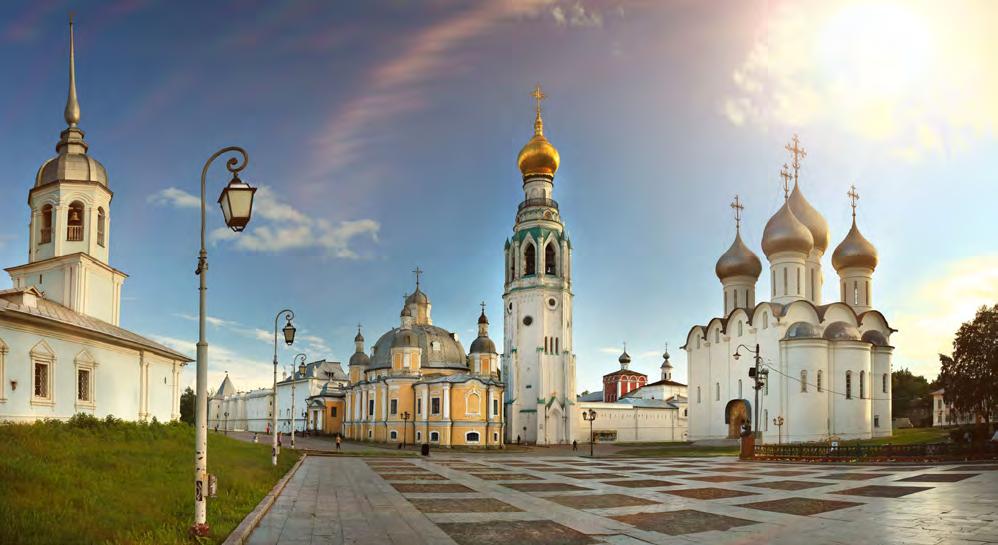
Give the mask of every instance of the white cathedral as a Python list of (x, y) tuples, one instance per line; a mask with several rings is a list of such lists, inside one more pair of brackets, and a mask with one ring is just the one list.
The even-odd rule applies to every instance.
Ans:
[(110, 415), (127, 420), (178, 419), (180, 371), (191, 359), (169, 348), (120, 327), (121, 288), (127, 275), (109, 265), (110, 205), (113, 196), (104, 167), (89, 154), (83, 131), (79, 128), (80, 108), (76, 93), (72, 27), (70, 23), (69, 91), (64, 117), (67, 124), (56, 146), (57, 155), (41, 164), (27, 197), (31, 212), (28, 236), (28, 263), (6, 269), (14, 287), (0, 291), (0, 421), (28, 422), (43, 419), (66, 419), (79, 412), (100, 417)]
[[(849, 190), (853, 211), (852, 227), (832, 254), (831, 263), (838, 275), (839, 301), (823, 304), (821, 296), (823, 285), (822, 259), (829, 244), (828, 222), (806, 200), (798, 184), (799, 160), (804, 154), (795, 135), (792, 146), (794, 173), (783, 170), (785, 202), (766, 224), (761, 244), (770, 266), (771, 301), (756, 303), (755, 288), (762, 270), (760, 259), (743, 243), (740, 232), (740, 203), (735, 199), (736, 235), (731, 247), (718, 259), (715, 269), (723, 290), (723, 314), (689, 330), (684, 348), (688, 357), (690, 440), (735, 438), (745, 422), (760, 430), (762, 442), (794, 442), (868, 438), (891, 435), (891, 365), (893, 348), (888, 342), (893, 331), (883, 314), (873, 307), (873, 274), (878, 262), (876, 248), (860, 233), (855, 220), (856, 189)], [(748, 375), (754, 364), (756, 345), (764, 371), (768, 372), (758, 394), (759, 406), (755, 408), (755, 380)]]

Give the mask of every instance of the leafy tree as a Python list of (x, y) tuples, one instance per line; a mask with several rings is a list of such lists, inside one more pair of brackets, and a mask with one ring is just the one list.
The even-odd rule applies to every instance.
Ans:
[(194, 391), (189, 386), (182, 394), (180, 400), (180, 420), (193, 426), (195, 419), (195, 404), (196, 396)]
[(918, 408), (919, 400), (926, 400), (930, 391), (928, 382), (925, 377), (913, 374), (907, 369), (900, 369), (892, 373), (892, 413), (895, 418), (912, 417), (911, 411)]
[(983, 306), (977, 312), (973, 321), (962, 324), (956, 334), (953, 344), (953, 356), (939, 355), (942, 367), (939, 380), (945, 391), (943, 399), (957, 411), (976, 415), (988, 422), (998, 406), (998, 303), (990, 308)]

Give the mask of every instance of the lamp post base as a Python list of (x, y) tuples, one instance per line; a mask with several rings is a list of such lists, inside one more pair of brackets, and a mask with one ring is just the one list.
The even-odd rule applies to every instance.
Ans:
[(203, 523), (199, 524), (195, 523), (189, 530), (189, 534), (193, 537), (203, 537), (208, 536), (210, 532), (210, 528), (207, 523)]

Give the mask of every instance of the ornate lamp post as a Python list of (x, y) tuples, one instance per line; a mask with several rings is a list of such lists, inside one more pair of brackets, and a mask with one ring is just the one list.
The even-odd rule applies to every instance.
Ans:
[[(291, 448), (295, 450), (295, 421), (297, 417), (295, 410), (295, 401), (296, 375), (295, 368), (292, 366), (291, 381), (291, 401), (290, 420), (291, 434), (290, 438), (291, 442)], [(298, 375), (304, 377), (305, 371), (306, 370), (305, 363), (307, 359), (307, 355), (303, 353), (299, 353), (294, 357), (294, 362), (299, 364), (298, 367)]]
[(405, 448), (406, 438), (407, 422), (410, 416), (409, 412), (406, 411), (401, 414), (401, 418), (403, 419), (402, 448)]
[(782, 427), (784, 424), (784, 419), (781, 415), (773, 419), (773, 424), (778, 427), (778, 440), (779, 444), (782, 444)]
[(224, 414), (225, 419), (224, 422), (224, 433), (226, 436), (228, 431), (227, 422), (229, 414), (227, 410)]
[(277, 416), (278, 412), (277, 395), (278, 344), (278, 330), (279, 320), (283, 315), (286, 319), (286, 324), (281, 331), (287, 346), (292, 346), (295, 337), (296, 329), (293, 324), (294, 312), (289, 309), (283, 309), (275, 315), (274, 336), (273, 377), (273, 404), (271, 428), (272, 428), (272, 465), (276, 468), (278, 453), (279, 455)]
[(592, 409), (587, 410), (589, 411), (583, 411), (582, 416), (584, 420), (590, 422), (590, 457), (593, 458), (594, 456), (594, 442), (593, 423), (597, 416), (597, 412)]
[(201, 172), (201, 211), (200, 248), (195, 274), (199, 276), (199, 339), (197, 344), (196, 369), (196, 427), (195, 450), (195, 520), (190, 533), (199, 536), (207, 535), (210, 529), (206, 521), (206, 499), (208, 483), (207, 468), (207, 362), (208, 344), (205, 337), (206, 313), (205, 309), (207, 285), (206, 276), (208, 266), (206, 244), (206, 178), (208, 169), (214, 160), (225, 153), (238, 153), (242, 158), (230, 157), (226, 163), (226, 168), (232, 175), (230, 182), (223, 190), (218, 200), (226, 225), (234, 231), (241, 232), (251, 219), (253, 197), (256, 189), (239, 180), (238, 174), (248, 164), (248, 155), (243, 148), (231, 146), (220, 149), (209, 157)]
[(768, 370), (761, 368), (760, 345), (756, 344), (754, 350), (743, 344), (737, 347), (733, 357), (737, 361), (740, 357), (740, 352), (743, 348), (749, 353), (753, 354), (755, 363), (753, 367), (749, 369), (749, 377), (754, 380), (754, 391), (755, 389), (754, 400), (755, 404), (754, 409), (753, 425), (754, 436), (758, 439), (759, 429), (759, 415), (760, 411), (759, 404), (759, 391), (764, 385), (765, 381), (768, 376)]

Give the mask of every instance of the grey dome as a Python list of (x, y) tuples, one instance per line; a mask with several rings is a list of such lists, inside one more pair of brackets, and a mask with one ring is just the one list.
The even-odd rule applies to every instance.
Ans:
[(348, 365), (353, 366), (366, 366), (370, 363), (370, 359), (366, 353), (362, 352), (356, 352), (350, 357)]
[(886, 338), (880, 331), (875, 330), (871, 330), (866, 332), (862, 334), (862, 340), (870, 343), (876, 346), (888, 346), (888, 342)]
[(58, 181), (72, 181), (93, 182), (108, 186), (107, 174), (103, 165), (91, 156), (84, 154), (60, 154), (46, 161), (39, 169), (36, 175), (35, 187)]
[(825, 329), (824, 338), (831, 340), (860, 340), (861, 335), (858, 329), (854, 326), (845, 322), (837, 321), (828, 325)]
[(392, 338), (391, 348), (406, 348), (419, 347), (417, 337), (410, 328), (405, 330), (401, 330)]
[[(376, 369), (391, 368), (391, 348), (396, 345), (396, 338), (407, 335), (411, 337), (412, 344), (422, 349), (422, 353), (420, 366), (425, 369), (430, 368), (455, 369), (468, 370), (465, 352), (460, 342), (453, 338), (451, 333), (439, 327), (427, 324), (415, 324), (410, 328), (405, 329), (397, 328), (393, 329), (382, 335), (374, 345), (374, 352), (367, 369)], [(433, 350), (430, 343), (439, 342), (439, 350)], [(401, 339), (398, 343), (405, 343)]]
[(715, 267), (715, 272), (719, 279), (723, 280), (727, 278), (738, 276), (749, 276), (757, 279), (761, 275), (762, 268), (760, 259), (743, 243), (739, 231), (736, 235), (735, 239), (729, 248), (718, 260)]
[(493, 354), (497, 353), (495, 344), (488, 336), (478, 336), (472, 343), (470, 347), (470, 353), (474, 354), (478, 353)]
[(626, 349), (618, 358), (618, 362), (622, 364), (626, 364), (631, 362), (631, 358), (627, 352), (626, 353)]
[(815, 325), (807, 322), (796, 322), (788, 327), (787, 331), (784, 337), (785, 340), (815, 338), (820, 338), (820, 336)]
[(413, 303), (420, 304), (428, 304), (429, 302), (428, 296), (423, 292), (417, 286), (415, 291), (407, 297), (405, 301), (406, 305), (413, 304)]

